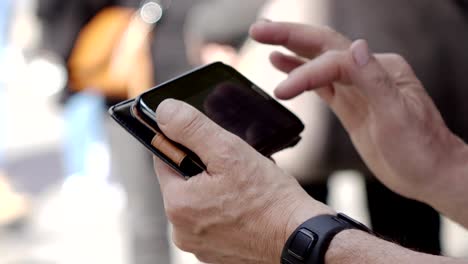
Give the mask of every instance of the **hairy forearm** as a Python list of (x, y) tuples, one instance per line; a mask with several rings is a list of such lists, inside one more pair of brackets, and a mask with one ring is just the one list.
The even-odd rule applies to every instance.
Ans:
[(444, 263), (449, 264), (467, 264), (468, 261), (458, 260), (450, 258), (429, 255), (415, 252), (392, 243), (378, 238), (357, 230), (348, 230), (340, 233), (333, 239), (324, 259), (326, 264), (363, 264), (367, 263), (380, 264), (392, 264), (396, 263), (405, 264), (405, 263), (412, 264), (430, 264), (435, 263), (440, 264)]

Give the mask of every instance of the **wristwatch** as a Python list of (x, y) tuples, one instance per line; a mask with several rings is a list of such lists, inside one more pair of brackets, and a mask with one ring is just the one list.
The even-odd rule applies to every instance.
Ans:
[(368, 227), (344, 214), (340, 213), (336, 215), (322, 215), (311, 218), (298, 227), (292, 234), (287, 241), (283, 249), (281, 259), (281, 264), (324, 264), (324, 260), (325, 254), (334, 236), (342, 231), (350, 229), (357, 229), (372, 234), (372, 232)]

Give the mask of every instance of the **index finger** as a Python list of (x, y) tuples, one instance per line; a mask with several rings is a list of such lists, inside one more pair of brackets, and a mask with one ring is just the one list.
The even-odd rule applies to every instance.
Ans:
[(311, 59), (328, 50), (341, 50), (349, 48), (352, 42), (342, 35), (333, 30), (326, 27), (300, 24), (296, 23), (260, 21), (252, 25), (249, 32), (252, 38), (261, 43), (283, 46), (300, 56)]

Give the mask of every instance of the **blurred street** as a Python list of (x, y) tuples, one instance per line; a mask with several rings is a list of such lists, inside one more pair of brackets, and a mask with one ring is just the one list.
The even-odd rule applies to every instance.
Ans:
[[(5, 113), (5, 120), (0, 120), (1, 139), (4, 149), (4, 172), (15, 191), (23, 195), (26, 202), (21, 206), (26, 214), (16, 221), (0, 227), (0, 264), (99, 264), (103, 263), (122, 264), (131, 264), (132, 252), (129, 224), (131, 218), (127, 209), (127, 200), (124, 190), (110, 172), (112, 163), (110, 147), (106, 139), (93, 146), (86, 161), (94, 177), (77, 177), (81, 175), (66, 175), (65, 146), (67, 136), (65, 130), (67, 118), (61, 99), (61, 93), (67, 78), (64, 62), (52, 54), (36, 49), (40, 40), (40, 26), (33, 14), (34, 1), (20, 0), (13, 23), (14, 33), (6, 53), (6, 63), (0, 66), (0, 105)], [(348, 214), (366, 224), (370, 222), (367, 208), (365, 183), (362, 176), (353, 171), (338, 171), (332, 175), (327, 184), (330, 190), (328, 201), (334, 209)], [(261, 87), (265, 88), (271, 93), (274, 86), (285, 77), (277, 74), (267, 59), (272, 48), (248, 42), (244, 58), (239, 64), (240, 71)], [(310, 145), (317, 143), (325, 125), (317, 98), (304, 96), (297, 100), (285, 103), (290, 109), (306, 112), (301, 118), (307, 118), (310, 125), (304, 140)], [(444, 255), (468, 259), (468, 231), (444, 218), (441, 235)], [(285, 10), (291, 3), (284, 0), (278, 9), (273, 17), (289, 21), (292, 15), (298, 21), (305, 20), (304, 10)], [(173, 264), (193, 264), (198, 263), (194, 256), (177, 250), (171, 241), (170, 248)], [(287, 162), (277, 164), (295, 173), (295, 158), (288, 157), (290, 149), (276, 155)], [(304, 105), (313, 101), (312, 111), (304, 111), (297, 102)], [(324, 20), (322, 9), (318, 8), (313, 15), (318, 20)], [(150, 225), (138, 227), (145, 232), (151, 232), (154, 228)], [(169, 264), (154, 259), (155, 264)], [(171, 235), (167, 229), (169, 240)]]

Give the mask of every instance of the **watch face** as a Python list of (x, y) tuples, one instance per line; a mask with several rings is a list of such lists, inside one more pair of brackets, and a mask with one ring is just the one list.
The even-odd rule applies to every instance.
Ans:
[(288, 248), (289, 254), (293, 255), (295, 257), (299, 260), (303, 260), (307, 259), (310, 253), (310, 250), (314, 245), (316, 241), (316, 234), (309, 230), (304, 228), (301, 228), (296, 234), (292, 240)]
[(312, 263), (324, 263), (324, 257), (332, 240), (335, 235), (344, 230), (353, 229), (361, 230), (372, 234), (371, 230), (361, 223), (343, 214), (339, 214), (337, 215), (319, 215), (308, 220), (299, 226), (288, 239), (282, 252), (281, 259), (281, 263), (285, 264)]

